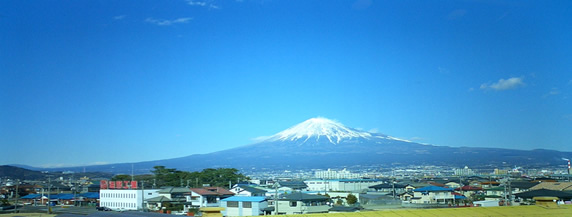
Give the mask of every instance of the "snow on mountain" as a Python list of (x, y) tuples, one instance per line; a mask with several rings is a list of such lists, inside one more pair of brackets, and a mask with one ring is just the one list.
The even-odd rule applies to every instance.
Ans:
[(356, 138), (371, 139), (373, 134), (363, 131), (361, 131), (347, 127), (340, 123), (335, 121), (320, 117), (312, 118), (276, 134), (268, 139), (271, 141), (297, 141), (303, 139), (302, 144), (312, 138), (317, 141), (321, 138), (327, 138), (330, 143), (337, 144), (346, 139), (352, 139)]

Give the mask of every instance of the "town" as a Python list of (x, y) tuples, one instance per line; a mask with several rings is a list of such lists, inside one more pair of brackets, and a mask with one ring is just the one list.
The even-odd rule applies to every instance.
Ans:
[[(526, 169), (519, 167), (508, 167), (484, 169), (473, 169), (468, 166), (457, 168), (438, 166), (403, 166), (384, 169), (372, 167), (359, 167), (303, 170), (261, 171), (255, 169), (248, 171), (227, 168), (207, 169), (200, 172), (188, 172), (156, 166), (151, 174), (122, 174), (107, 178), (88, 177), (68, 178), (54, 174), (49, 175), (48, 180), (17, 180), (9, 178), (1, 178), (2, 213), (38, 212), (59, 214), (72, 212), (85, 215), (90, 213), (110, 211), (115, 212), (136, 211), (183, 215), (202, 215), (205, 208), (213, 209), (225, 216), (285, 215), (317, 213), (362, 212), (379, 210), (508, 206), (524, 206), (545, 203), (556, 206), (572, 203), (572, 183), (570, 179), (569, 161), (567, 166), (539, 169)], [(83, 209), (72, 209), (68, 207), (80, 207)]]

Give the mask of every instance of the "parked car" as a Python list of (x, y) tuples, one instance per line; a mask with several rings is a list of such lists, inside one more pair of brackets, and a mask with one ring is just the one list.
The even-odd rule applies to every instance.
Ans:
[(112, 209), (107, 207), (97, 207), (95, 208), (99, 211), (112, 211)]

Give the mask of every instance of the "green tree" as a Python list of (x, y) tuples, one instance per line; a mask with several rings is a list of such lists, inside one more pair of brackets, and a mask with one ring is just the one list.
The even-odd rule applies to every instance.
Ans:
[(176, 180), (176, 174), (175, 176), (176, 169), (169, 169), (164, 167), (166, 166), (154, 166), (154, 170), (150, 171), (154, 174), (155, 181), (154, 179), (155, 183), (158, 187), (167, 186), (174, 186), (172, 182), (175, 178)]
[(339, 198), (336, 202), (336, 205), (343, 205), (343, 201), (340, 199)]
[(352, 205), (356, 203), (357, 203), (357, 197), (350, 193), (350, 195), (349, 193), (346, 199), (348, 204)]
[(131, 175), (120, 174), (113, 176), (111, 180), (114, 181), (130, 181), (132, 177), (131, 176)]
[(187, 184), (191, 187), (201, 187), (203, 184), (207, 184), (211, 186), (228, 186), (229, 182), (231, 185), (246, 180), (250, 178), (239, 173), (237, 169), (231, 168), (219, 168), (215, 169), (211, 168), (205, 169), (200, 172), (193, 172), (179, 171), (175, 169), (170, 169), (163, 166), (155, 166), (151, 172), (153, 173), (153, 179), (158, 187), (167, 186), (187, 186)]

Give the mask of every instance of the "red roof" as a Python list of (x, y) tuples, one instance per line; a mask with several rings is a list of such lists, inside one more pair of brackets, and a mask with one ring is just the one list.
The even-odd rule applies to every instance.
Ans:
[(191, 188), (190, 190), (200, 195), (220, 195), (218, 196), (227, 195), (234, 195), (234, 193), (230, 191), (220, 187), (204, 187), (202, 188)]
[(500, 183), (495, 181), (485, 181), (487, 182), (482, 182), (479, 184), (484, 185), (500, 185)]
[(430, 181), (430, 182), (427, 183), (434, 186), (443, 187), (447, 188), (448, 186), (444, 184), (439, 183)]
[(480, 187), (473, 186), (467, 185), (465, 186), (464, 186), (460, 188), (456, 188), (455, 190), (460, 191), (458, 190), (465, 191), (475, 191), (484, 190)]

